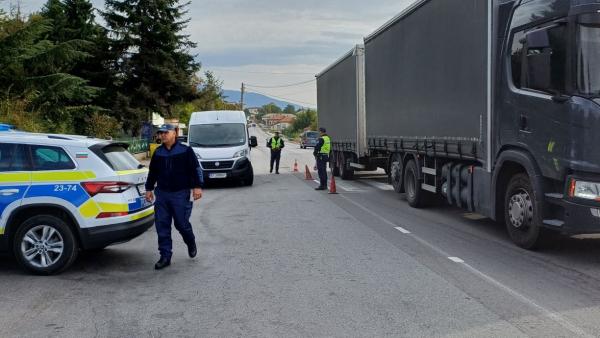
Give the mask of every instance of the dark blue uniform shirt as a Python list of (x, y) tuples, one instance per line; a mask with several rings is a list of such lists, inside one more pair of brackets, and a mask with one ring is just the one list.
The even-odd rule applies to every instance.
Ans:
[(162, 145), (155, 150), (150, 163), (149, 173), (145, 187), (147, 191), (153, 191), (156, 185), (159, 190), (170, 192), (200, 188), (202, 185), (203, 178), (202, 171), (197, 158), (192, 148), (184, 145), (177, 141), (169, 151), (166, 146)]

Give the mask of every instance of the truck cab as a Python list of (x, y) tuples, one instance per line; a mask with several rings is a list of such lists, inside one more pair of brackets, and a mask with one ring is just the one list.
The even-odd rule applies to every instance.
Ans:
[[(543, 227), (569, 234), (592, 233), (600, 231), (600, 135), (600, 32), (600, 0), (525, 0), (504, 2), (497, 7), (500, 25), (498, 29), (499, 41), (504, 41), (503, 46), (498, 46), (494, 124), (498, 125), (495, 141), (494, 186), (507, 189), (496, 189), (495, 206), (502, 206), (493, 211), (497, 218), (506, 218), (511, 237), (520, 245), (527, 247), (534, 243), (540, 230), (527, 224), (538, 221)], [(522, 182), (511, 190), (510, 179), (519, 171), (527, 174), (531, 185), (531, 195)]]

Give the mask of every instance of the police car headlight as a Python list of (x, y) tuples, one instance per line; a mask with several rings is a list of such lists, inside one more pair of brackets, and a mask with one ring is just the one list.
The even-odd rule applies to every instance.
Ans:
[(575, 180), (577, 179), (572, 179), (570, 183), (569, 192), (570, 197), (572, 197), (590, 200), (600, 201), (600, 183), (581, 181)]
[(237, 152), (233, 155), (233, 158), (243, 157), (248, 155), (248, 150), (246, 149), (242, 149), (244, 150), (241, 150)]

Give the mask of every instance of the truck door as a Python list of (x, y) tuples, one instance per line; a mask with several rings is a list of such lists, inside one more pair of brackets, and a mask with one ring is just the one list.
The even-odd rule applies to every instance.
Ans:
[(10, 143), (0, 143), (0, 235), (2, 235), (6, 226), (6, 220), (10, 214), (10, 212), (20, 206), (23, 197), (27, 190), (31, 184), (31, 175), (28, 148), (22, 145)]
[[(526, 148), (532, 153), (545, 176), (562, 179), (561, 170), (568, 146), (571, 104), (569, 97), (565, 95), (569, 80), (568, 27), (565, 22), (557, 21), (540, 26), (513, 32), (509, 77), (512, 75), (511, 91), (508, 96), (506, 113), (508, 118), (504, 118), (501, 137), (509, 138)], [(511, 135), (507, 135), (506, 130), (511, 130)], [(502, 140), (504, 144), (513, 143)]]

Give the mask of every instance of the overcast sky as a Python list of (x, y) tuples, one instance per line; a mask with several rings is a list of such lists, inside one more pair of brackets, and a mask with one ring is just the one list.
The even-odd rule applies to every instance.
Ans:
[[(400, 12), (415, 0), (377, 0), (372, 2), (363, 0), (306, 0), (300, 1), (280, 0), (193, 0), (189, 7), (190, 22), (187, 31), (199, 46), (192, 53), (197, 54), (204, 70), (211, 70), (222, 80), (224, 89), (239, 89), (242, 82), (257, 86), (276, 86), (311, 80), (320, 71), (348, 51), (364, 37)], [(248, 88), (252, 91), (281, 97), (302, 105), (316, 106), (316, 86), (314, 82), (303, 85), (283, 88)], [(23, 12), (39, 11), (45, 0), (21, 0)], [(104, 0), (92, 0), (96, 8), (103, 8)], [(0, 0), (0, 7), (6, 9), (12, 0)]]

